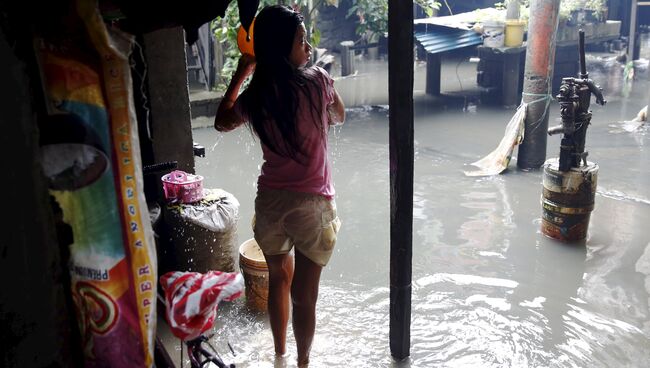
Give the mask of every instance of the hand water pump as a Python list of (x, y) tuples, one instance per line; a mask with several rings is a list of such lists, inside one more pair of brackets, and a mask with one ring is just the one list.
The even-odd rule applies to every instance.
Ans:
[(549, 237), (564, 241), (578, 241), (586, 239), (590, 215), (594, 207), (598, 168), (596, 164), (587, 161), (588, 153), (585, 149), (586, 132), (593, 114), (589, 110), (592, 93), (596, 98), (596, 103), (602, 105), (606, 103), (601, 90), (589, 77), (586, 69), (584, 32), (580, 29), (579, 34), (580, 78), (563, 78), (557, 99), (560, 104), (560, 112), (562, 124), (548, 129), (548, 135), (562, 134), (559, 158), (548, 159), (544, 165), (542, 204), (543, 209), (542, 224), (542, 232)]

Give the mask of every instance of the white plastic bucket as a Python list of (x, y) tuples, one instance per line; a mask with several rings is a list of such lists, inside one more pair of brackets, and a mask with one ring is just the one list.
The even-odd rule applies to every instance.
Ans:
[(483, 37), (484, 35), (483, 45), (487, 47), (498, 48), (504, 46), (505, 34), (504, 30), (505, 26), (504, 22), (498, 21), (483, 21)]
[(241, 272), (244, 275), (246, 303), (251, 309), (264, 312), (267, 310), (269, 281), (268, 270), (264, 256), (255, 239), (249, 239), (240, 245), (239, 252), (239, 264)]

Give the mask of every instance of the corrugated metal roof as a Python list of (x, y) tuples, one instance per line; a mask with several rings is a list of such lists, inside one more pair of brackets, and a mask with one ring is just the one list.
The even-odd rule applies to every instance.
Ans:
[(433, 54), (476, 45), (482, 44), (483, 41), (480, 35), (472, 30), (468, 30), (433, 24), (415, 24), (415, 37), (417, 42), (424, 47), (427, 53)]

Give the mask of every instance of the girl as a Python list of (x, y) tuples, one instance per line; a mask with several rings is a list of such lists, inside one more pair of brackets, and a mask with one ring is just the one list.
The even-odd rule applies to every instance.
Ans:
[[(220, 131), (231, 131), (247, 121), (261, 141), (264, 161), (258, 181), (258, 190), (255, 202), (254, 236), (265, 256), (269, 271), (269, 290), (268, 309), (276, 355), (281, 356), (286, 353), (285, 339), (289, 313), (289, 296), (291, 296), (292, 322), (297, 348), (298, 367), (307, 366), (315, 328), (315, 308), (321, 271), (331, 256), (340, 224), (337, 216), (328, 158), (327, 132), (330, 125), (343, 122), (345, 114), (343, 102), (333, 86), (333, 81), (326, 71), (317, 67), (305, 67), (311, 56), (311, 46), (306, 40), (306, 34), (302, 16), (288, 7), (270, 6), (263, 9), (255, 19), (254, 45), (255, 58), (243, 55), (220, 105), (215, 120), (215, 128)], [(253, 77), (247, 89), (237, 98), (244, 80), (254, 71)], [(295, 247), (295, 264), (289, 253)]]

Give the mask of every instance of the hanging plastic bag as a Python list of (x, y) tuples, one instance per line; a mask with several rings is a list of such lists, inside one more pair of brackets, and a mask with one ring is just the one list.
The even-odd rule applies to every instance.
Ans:
[(470, 164), (479, 168), (479, 170), (473, 171), (464, 171), (465, 175), (470, 176), (488, 176), (500, 174), (507, 168), (512, 156), (514, 148), (523, 141), (527, 104), (522, 103), (506, 127), (504, 136), (496, 149), (483, 158)]

